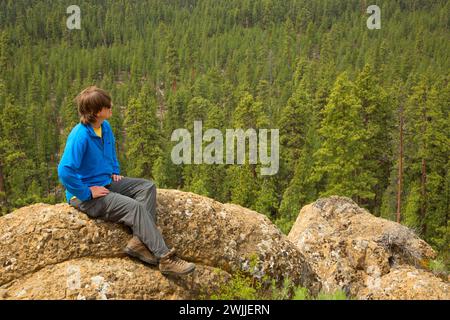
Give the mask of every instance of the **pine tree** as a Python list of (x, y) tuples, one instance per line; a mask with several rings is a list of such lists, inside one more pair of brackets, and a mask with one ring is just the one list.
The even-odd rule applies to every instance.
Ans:
[(179, 57), (174, 44), (174, 39), (172, 38), (167, 49), (166, 60), (166, 62), (168, 70), (169, 79), (171, 84), (172, 91), (176, 91), (177, 90), (177, 86), (179, 81), (180, 71)]
[(138, 98), (131, 98), (126, 109), (124, 122), (126, 130), (126, 141), (125, 139), (127, 162), (126, 169), (126, 173), (131, 176), (146, 178), (153, 178), (153, 163), (157, 160), (161, 153), (160, 144), (161, 139), (156, 116), (156, 103), (154, 97), (149, 94), (145, 86), (142, 88)]
[[(249, 164), (248, 149), (246, 149), (245, 164), (241, 165), (232, 165), (227, 170), (227, 186), (230, 190), (232, 202), (248, 207), (254, 208), (257, 196), (259, 183), (257, 177), (256, 164)], [(242, 129), (245, 131), (248, 129), (266, 128), (268, 123), (268, 119), (262, 112), (262, 103), (254, 100), (253, 96), (247, 92), (243, 92), (239, 102), (234, 112), (233, 119), (233, 127), (236, 129)]]
[[(206, 191), (209, 196), (220, 201), (225, 202), (229, 200), (227, 197), (227, 191), (224, 187), (223, 183), (226, 179), (225, 153), (222, 156), (222, 164), (202, 164), (202, 173)], [(213, 129), (218, 129), (225, 137), (225, 111), (214, 103), (211, 107), (207, 115), (207, 119), (204, 125), (204, 130)], [(204, 146), (203, 150), (205, 151), (207, 146), (213, 141), (204, 142)]]
[[(207, 117), (207, 112), (212, 108), (212, 104), (209, 100), (202, 97), (196, 96), (192, 98), (187, 107), (186, 115), (185, 120), (185, 126), (191, 134), (191, 139), (194, 140), (194, 121), (202, 121), (202, 128)], [(196, 163), (194, 157), (192, 164), (187, 164), (183, 166), (183, 176), (185, 188), (186, 190), (193, 191), (193, 186), (197, 186), (195, 190), (206, 196), (208, 193), (203, 180), (204, 175), (200, 175), (199, 171), (202, 170), (200, 164)], [(194, 148), (192, 152), (195, 152)]]
[(426, 214), (427, 196), (426, 178), (427, 154), (428, 137), (427, 136), (428, 126), (427, 115), (428, 111), (427, 104), (429, 89), (426, 79), (422, 79), (413, 89), (412, 93), (408, 101), (405, 112), (405, 127), (406, 131), (405, 146), (405, 176), (408, 180), (410, 186), (407, 197), (407, 209), (405, 212), (405, 222), (410, 226), (419, 229), (423, 235), (426, 231), (426, 225), (425, 218)]
[[(5, 106), (7, 97), (6, 86), (5, 82), (4, 75), (6, 71), (6, 64), (8, 56), (8, 40), (6, 32), (0, 32), (0, 112), (2, 112)], [(6, 133), (0, 130), (0, 142), (1, 140), (0, 149), (0, 207), (2, 207), (2, 211), (0, 214), (5, 213), (3, 208), (7, 209), (5, 205), (7, 203), (6, 190), (6, 183), (4, 173), (5, 160), (6, 156), (2, 148), (6, 148), (7, 146), (2, 144), (6, 143), (3, 141), (6, 137)], [(3, 127), (0, 125), (0, 129)]]
[(368, 151), (366, 132), (361, 116), (361, 103), (355, 93), (355, 88), (344, 72), (337, 79), (331, 92), (329, 101), (323, 111), (323, 118), (319, 132), (322, 138), (321, 148), (315, 153), (316, 161), (313, 178), (323, 186), (322, 196), (335, 194), (350, 197), (361, 204), (367, 204), (367, 201), (374, 198), (373, 186), (378, 182), (372, 173), (366, 169), (367, 163), (365, 156)]
[(292, 177), (296, 165), (305, 143), (306, 132), (313, 115), (313, 106), (311, 97), (307, 89), (304, 81), (301, 81), (293, 95), (288, 101), (287, 106), (282, 110), (279, 124), (280, 132), (281, 169), (282, 181), (289, 181)]
[(66, 141), (68, 136), (70, 132), (77, 123), (79, 123), (79, 117), (76, 104), (75, 103), (75, 97), (80, 90), (81, 86), (77, 81), (73, 83), (72, 89), (68, 92), (64, 98), (63, 103), (61, 107), (60, 114), (60, 126), (59, 130), (61, 133), (59, 136), (59, 154), (61, 155), (64, 150)]
[(310, 118), (310, 122), (306, 126), (305, 143), (301, 150), (299, 157), (295, 164), (293, 176), (284, 192), (280, 206), (278, 218), (279, 220), (293, 223), (295, 220), (301, 208), (308, 203), (314, 201), (316, 197), (316, 187), (314, 181), (310, 178), (313, 174), (314, 162), (314, 152), (316, 152), (319, 147), (319, 142), (317, 132), (315, 125), (315, 118), (314, 116)]
[(22, 201), (24, 195), (26, 195), (25, 188), (26, 184), (25, 180), (29, 177), (32, 165), (30, 159), (27, 158), (25, 142), (26, 138), (25, 124), (22, 120), (23, 110), (15, 105), (12, 97), (8, 96), (3, 110), (0, 125), (0, 163), (3, 170), (4, 184), (4, 195), (6, 203), (13, 207), (19, 207), (25, 204)]
[(447, 258), (450, 244), (449, 227), (450, 229), (449, 215), (450, 207), (450, 176), (449, 172), (450, 166), (450, 138), (449, 134), (450, 130), (449, 113), (448, 102), (450, 98), (450, 85), (448, 78), (438, 82), (430, 90), (428, 101), (428, 115), (427, 120), (429, 124), (427, 129), (427, 134), (429, 141), (427, 162), (428, 166), (427, 171), (427, 214), (426, 221), (427, 227), (426, 240), (440, 251), (444, 253), (444, 258), (447, 251)]
[(257, 191), (254, 207), (257, 212), (264, 214), (273, 220), (276, 216), (278, 211), (279, 203), (279, 197), (278, 193), (277, 183), (276, 179), (272, 176), (265, 176), (260, 178), (261, 182), (258, 192)]
[(181, 188), (183, 184), (183, 165), (174, 165), (171, 160), (171, 149), (173, 145), (170, 140), (173, 131), (177, 129), (185, 127), (185, 120), (186, 106), (191, 99), (191, 95), (188, 89), (181, 86), (174, 94), (169, 96), (167, 103), (167, 113), (163, 120), (163, 131), (162, 129), (163, 140), (161, 148), (162, 149), (162, 153), (155, 163), (154, 168), (154, 176), (159, 187), (172, 188)]
[[(405, 174), (409, 187), (407, 193), (407, 204), (405, 212), (405, 223), (412, 227), (417, 228), (425, 239), (432, 238), (436, 233), (436, 226), (440, 225), (446, 228), (446, 223), (443, 223), (448, 214), (447, 176), (449, 147), (449, 137), (447, 133), (449, 129), (447, 104), (449, 95), (448, 83), (438, 86), (430, 87), (428, 79), (422, 78), (417, 85), (413, 87), (413, 91), (408, 101), (405, 112), (406, 141), (405, 146)], [(442, 240), (442, 229), (440, 231)], [(430, 228), (432, 224), (435, 228)]]
[(383, 194), (380, 209), (381, 217), (388, 219), (394, 220), (399, 223), (402, 221), (403, 208), (404, 182), (404, 109), (406, 92), (405, 85), (397, 80), (392, 86), (388, 95), (392, 97), (391, 102), (394, 107), (397, 125), (393, 129), (391, 132), (391, 140), (394, 147), (392, 154), (390, 173), (388, 180), (388, 184)]
[(376, 71), (370, 65), (366, 65), (359, 75), (356, 81), (356, 94), (361, 103), (361, 111), (367, 142), (368, 153), (364, 156), (366, 165), (365, 169), (370, 171), (377, 180), (377, 183), (372, 190), (375, 194), (374, 199), (368, 205), (368, 209), (375, 214), (379, 214), (378, 208), (380, 208), (383, 193), (387, 186), (392, 156), (392, 147), (390, 135), (393, 117), (391, 109), (389, 106), (386, 91), (380, 86)]
[(242, 129), (253, 128), (255, 129), (260, 128), (266, 128), (269, 123), (269, 119), (263, 112), (263, 106), (261, 102), (254, 99), (254, 98), (251, 94), (247, 92), (243, 92), (241, 96), (240, 100), (234, 112), (233, 119), (233, 124), (235, 128), (244, 128)]
[(316, 112), (320, 115), (327, 102), (335, 77), (335, 64), (333, 48), (334, 46), (332, 35), (331, 33), (327, 33), (324, 37), (321, 47), (320, 54), (320, 62), (316, 66), (318, 69), (317, 73), (319, 76), (315, 83), (317, 83), (316, 88), (315, 102)]

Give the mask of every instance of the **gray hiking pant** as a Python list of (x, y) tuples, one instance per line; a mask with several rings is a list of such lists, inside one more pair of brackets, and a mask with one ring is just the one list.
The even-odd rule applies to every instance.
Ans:
[(160, 257), (167, 253), (169, 250), (160, 232), (156, 226), (156, 187), (152, 181), (143, 179), (123, 177), (119, 182), (112, 181), (110, 185), (104, 186), (111, 191), (105, 196), (85, 201), (77, 199), (70, 200), (71, 205), (93, 218), (96, 218), (111, 222), (122, 223), (130, 227), (135, 235), (142, 241), (155, 256)]

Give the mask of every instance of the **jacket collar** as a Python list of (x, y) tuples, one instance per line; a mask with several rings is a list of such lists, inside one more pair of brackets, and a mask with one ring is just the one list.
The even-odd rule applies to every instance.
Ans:
[[(82, 124), (86, 129), (89, 134), (90, 135), (94, 137), (99, 138), (96, 133), (95, 133), (91, 124), (83, 124), (82, 122)], [(106, 119), (105, 121), (103, 121), (101, 125), (102, 131), (102, 135), (107, 133), (108, 131), (108, 127), (105, 123)]]

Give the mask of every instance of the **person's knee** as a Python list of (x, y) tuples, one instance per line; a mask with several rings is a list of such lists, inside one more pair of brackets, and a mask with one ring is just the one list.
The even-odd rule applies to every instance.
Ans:
[(155, 185), (153, 181), (151, 180), (145, 179), (145, 183), (148, 187), (153, 188), (155, 187)]
[(143, 186), (145, 189), (150, 190), (151, 193), (156, 193), (156, 186), (153, 181), (145, 179), (144, 178)]

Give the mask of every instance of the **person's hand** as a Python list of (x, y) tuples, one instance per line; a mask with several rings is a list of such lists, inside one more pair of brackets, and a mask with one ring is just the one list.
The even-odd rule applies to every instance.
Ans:
[(124, 177), (120, 175), (113, 174), (112, 177), (113, 181), (117, 182), (118, 181), (119, 181)]
[(92, 198), (98, 198), (104, 196), (106, 196), (110, 191), (106, 188), (102, 186), (91, 186), (90, 189), (92, 194)]

